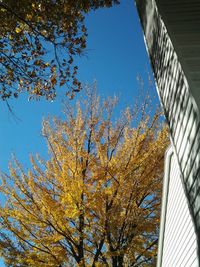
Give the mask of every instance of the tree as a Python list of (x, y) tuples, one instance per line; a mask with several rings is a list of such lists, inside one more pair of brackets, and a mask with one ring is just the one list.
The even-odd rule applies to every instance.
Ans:
[(145, 101), (142, 108), (127, 109), (115, 123), (112, 118), (116, 99), (102, 101), (91, 91), (85, 101), (77, 103), (76, 111), (67, 104), (66, 109), (66, 121), (54, 118), (53, 123), (49, 120), (43, 122), (43, 135), (47, 140), (50, 156), (50, 160), (42, 160), (39, 156), (35, 158), (31, 157), (32, 169), (26, 173), (16, 158), (10, 166), (10, 175), (3, 174), (0, 190), (6, 199), (6, 204), (0, 208), (0, 220), (1, 224), (0, 239), (0, 250), (7, 266), (115, 266), (154, 266), (156, 257), (160, 211), (161, 188), (163, 173), (163, 159), (165, 150), (168, 143), (168, 135), (166, 127), (160, 127), (158, 111), (151, 120), (148, 109), (148, 97)]
[(78, 67), (74, 63), (74, 57), (83, 53), (86, 46), (87, 31), (84, 20), (86, 14), (92, 10), (103, 7), (108, 7), (118, 3), (118, 0), (27, 0), (0, 0), (0, 25), (1, 23), (0, 35), (0, 97), (5, 100), (13, 96), (18, 97), (19, 93), (25, 91), (29, 93), (30, 98), (35, 97), (44, 96), (48, 99), (53, 99), (56, 95), (56, 87), (67, 87), (66, 94), (70, 93), (70, 96), (73, 97), (74, 92), (81, 90), (81, 84), (77, 77), (77, 71)]

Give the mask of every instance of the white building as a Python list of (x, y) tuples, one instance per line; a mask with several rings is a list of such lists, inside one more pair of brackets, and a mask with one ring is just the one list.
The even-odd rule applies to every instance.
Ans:
[(172, 147), (166, 153), (165, 174), (159, 244), (158, 260), (157, 267), (168, 267), (199, 266), (200, 258), (200, 112), (199, 114), (200, 106), (200, 0), (135, 0), (143, 29), (146, 44), (154, 74), (160, 99), (170, 131)]

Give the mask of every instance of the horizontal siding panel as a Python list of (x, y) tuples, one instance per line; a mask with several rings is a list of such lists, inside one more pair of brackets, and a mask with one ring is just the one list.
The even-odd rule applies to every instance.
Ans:
[(188, 205), (181, 179), (181, 176), (178, 163), (174, 154), (173, 155), (171, 160), (170, 169), (168, 195), (167, 207), (166, 216), (164, 236), (163, 250), (162, 263), (162, 267), (179, 267), (197, 265), (197, 244), (195, 231)]
[[(169, 126), (171, 137), (177, 157), (177, 166), (179, 166), (182, 177), (184, 183), (180, 185), (174, 184), (175, 189), (170, 189), (172, 193), (168, 200), (171, 211), (167, 216), (165, 233), (173, 238), (180, 240), (175, 243), (180, 254), (177, 258), (171, 261), (176, 266), (193, 266), (193, 261), (192, 254), (188, 257), (184, 258), (182, 248), (178, 249), (178, 245), (184, 247), (187, 239), (188, 245), (186, 250), (193, 247), (195, 232), (200, 232), (200, 131), (199, 110), (192, 94), (194, 94), (196, 101), (200, 100), (197, 89), (200, 83), (200, 77), (198, 76), (200, 64), (200, 54), (198, 54), (200, 47), (200, 34), (199, 27), (200, 19), (197, 15), (200, 11), (200, 4), (199, 0), (136, 0), (137, 5), (143, 28), (148, 51), (155, 77), (160, 100)], [(165, 248), (169, 258), (176, 252), (172, 248), (170, 240), (165, 240)], [(189, 225), (193, 220), (195, 229), (193, 236), (190, 236)], [(180, 190), (185, 190), (188, 199), (188, 203), (185, 207), (186, 196), (179, 196)], [(163, 18), (167, 24), (167, 29), (157, 9), (156, 2)], [(175, 40), (174, 44), (177, 50), (175, 50), (169, 35)], [(180, 178), (177, 174), (174, 169), (173, 175)], [(191, 211), (188, 216), (187, 212), (190, 207)], [(173, 267), (167, 262), (165, 266)], [(185, 66), (189, 67), (186, 70)], [(184, 68), (186, 75), (184, 73), (183, 68)], [(168, 27), (169, 33), (167, 32)]]
[(188, 267), (189, 266), (193, 267), (197, 267), (197, 261), (196, 256), (197, 258), (196, 248), (191, 255), (192, 256), (188, 259), (187, 263), (186, 261), (184, 267)]
[(196, 257), (197, 259), (196, 242), (196, 238), (194, 232), (191, 231), (187, 237), (185, 234), (185, 239), (180, 243), (179, 247), (180, 249), (175, 256), (173, 261), (170, 266), (181, 266), (181, 267), (186, 265), (186, 264), (189, 260), (192, 255), (193, 255), (193, 251), (195, 251)]

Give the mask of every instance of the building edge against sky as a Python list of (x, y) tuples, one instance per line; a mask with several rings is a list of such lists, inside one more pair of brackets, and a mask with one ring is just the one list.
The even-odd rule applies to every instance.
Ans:
[(157, 267), (199, 266), (200, 250), (200, 121), (199, 117), (200, 97), (200, 30), (200, 0), (135, 0), (144, 34), (146, 44), (153, 71), (161, 104), (163, 108), (170, 132), (172, 147), (166, 152), (165, 175), (163, 194), (158, 258)]

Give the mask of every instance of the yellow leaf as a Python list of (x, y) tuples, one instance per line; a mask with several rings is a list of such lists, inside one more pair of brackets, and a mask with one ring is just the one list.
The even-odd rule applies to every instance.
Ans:
[(29, 21), (30, 20), (32, 19), (32, 15), (31, 14), (27, 14), (26, 17)]
[(53, 86), (57, 83), (56, 76), (55, 74), (51, 79), (51, 82)]
[(16, 26), (15, 31), (17, 33), (19, 33), (23, 30), (21, 28), (17, 27)]

